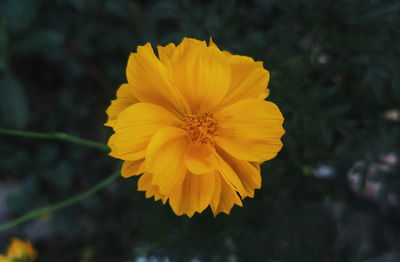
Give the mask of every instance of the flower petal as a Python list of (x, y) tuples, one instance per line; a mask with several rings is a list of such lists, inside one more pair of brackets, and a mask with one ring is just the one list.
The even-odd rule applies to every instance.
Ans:
[(159, 192), (159, 187), (151, 183), (153, 176), (151, 173), (146, 172), (139, 178), (138, 185), (138, 191), (143, 191), (147, 192), (145, 194), (146, 198), (150, 198), (154, 196), (155, 201), (162, 199), (163, 204), (165, 204), (167, 200), (167, 196), (163, 195)]
[[(232, 72), (232, 76), (229, 89), (226, 96), (221, 103), (222, 106), (228, 105), (241, 100), (252, 98), (258, 98), (263, 99), (267, 98), (269, 94), (269, 90), (267, 87), (269, 80), (270, 76), (268, 71), (264, 69), (262, 62), (256, 62), (250, 57), (238, 55), (233, 55), (227, 51), (221, 51), (226, 55), (231, 66)], [(209, 46), (213, 46), (217, 48), (217, 45), (213, 42), (211, 36)]]
[(129, 58), (126, 71), (128, 83), (133, 86), (133, 94), (142, 102), (147, 102), (160, 105), (170, 110), (175, 113), (180, 112), (185, 112), (185, 101), (182, 96), (182, 95), (173, 83), (172, 77), (170, 73), (155, 55), (149, 42), (146, 45), (137, 47), (137, 53), (132, 53)]
[(146, 170), (153, 174), (152, 184), (159, 186), (161, 194), (166, 194), (178, 183), (182, 183), (186, 169), (184, 166), (184, 156), (187, 150), (189, 142), (185, 136), (184, 130), (174, 127), (165, 127), (157, 132), (150, 141), (146, 151)]
[(259, 167), (258, 163), (256, 167), (253, 163), (247, 162), (249, 161), (240, 160), (230, 155), (222, 150), (218, 150), (218, 154), (222, 157), (235, 173), (243, 186), (244, 190), (241, 194), (242, 198), (249, 197), (254, 197), (254, 190), (261, 188), (261, 176)]
[(214, 192), (215, 182), (215, 172), (211, 172), (203, 175), (198, 175), (187, 172), (180, 188), (174, 191), (171, 195), (169, 200), (172, 208), (174, 212), (178, 215), (187, 214), (190, 218), (196, 212), (202, 212), (210, 203)]
[(259, 98), (264, 99), (268, 96), (269, 92), (267, 88), (270, 76), (268, 71), (264, 69), (262, 62), (255, 62), (252, 58), (244, 56), (234, 55), (227, 55), (232, 68), (232, 77), (229, 89), (226, 96), (221, 103), (222, 107), (236, 102), (241, 100), (253, 98)]
[(282, 125), (283, 121), (283, 117), (279, 109), (274, 103), (266, 101), (254, 99), (243, 100), (226, 107), (213, 115), (219, 124), (219, 135), (214, 138), (216, 143), (232, 156), (242, 160), (261, 162), (268, 160), (276, 156), (282, 147), (281, 137), (285, 133)]
[(170, 60), (176, 48), (176, 47), (174, 43), (170, 43), (164, 47), (162, 46), (157, 46), (158, 55), (160, 60), (164, 65), (164, 66), (168, 68), (171, 66), (171, 62)]
[(239, 192), (239, 193), (242, 197), (247, 194), (238, 176), (232, 168), (220, 155), (216, 154), (217, 164), (217, 168), (219, 172), (223, 178), (226, 183), (227, 184), (234, 190)]
[(231, 76), (231, 70), (230, 65), (225, 55), (217, 48), (213, 46), (208, 47), (204, 41), (199, 41), (194, 39), (186, 38), (177, 47), (174, 52), (171, 60), (173, 69), (175, 83), (186, 99), (191, 109), (191, 113), (201, 114), (212, 111), (220, 102), (225, 95), (229, 87)]
[(124, 161), (122, 165), (121, 172), (122, 177), (126, 178), (130, 178), (129, 177), (142, 174), (144, 171), (144, 159), (138, 159), (140, 160), (132, 161)]
[(13, 238), (7, 249), (7, 255), (11, 262), (17, 259), (26, 258), (32, 260), (36, 259), (37, 253), (33, 248), (32, 245), (29, 241), (24, 241), (17, 238)]
[(130, 106), (123, 111), (118, 117), (114, 126), (115, 134), (110, 139), (108, 143), (112, 150), (110, 153), (111, 156), (125, 160), (130, 160), (132, 161), (144, 158), (146, 148), (152, 137), (158, 130), (166, 126), (180, 126), (181, 122), (177, 117), (167, 110), (157, 105), (145, 103), (137, 103)]
[(195, 174), (201, 174), (208, 173), (214, 170), (216, 166), (216, 162), (215, 151), (214, 147), (210, 146), (211, 145), (196, 143), (192, 143), (189, 147), (184, 159), (186, 168), (191, 172)]
[(130, 100), (135, 102), (139, 102), (139, 100), (134, 96), (133, 87), (127, 83), (125, 83), (121, 85), (117, 91), (116, 95), (117, 99), (123, 98), (124, 99)]
[(215, 176), (215, 188), (210, 205), (214, 216), (221, 212), (228, 214), (230, 213), (230, 211), (234, 205), (235, 204), (242, 207), (242, 203), (240, 199), (235, 190), (226, 183), (221, 177), (218, 173)]
[(111, 127), (114, 125), (117, 118), (119, 114), (120, 113), (129, 106), (133, 104), (138, 102), (138, 101), (134, 96), (132, 91), (132, 87), (127, 84), (122, 84), (117, 91), (117, 99), (111, 101), (111, 105), (107, 108), (106, 112), (108, 116), (108, 120), (105, 124), (106, 126), (110, 126)]

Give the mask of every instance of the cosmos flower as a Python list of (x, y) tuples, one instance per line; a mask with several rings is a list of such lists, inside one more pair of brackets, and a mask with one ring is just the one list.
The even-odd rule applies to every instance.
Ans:
[(185, 38), (177, 47), (172, 43), (157, 47), (158, 58), (149, 43), (137, 48), (137, 52), (130, 55), (126, 69), (127, 83), (121, 85), (116, 96), (107, 110), (108, 118), (106, 125), (112, 127), (115, 133), (110, 137), (108, 144), (111, 149), (110, 156), (124, 160), (121, 172), (123, 177), (141, 175), (138, 182), (138, 190), (145, 191), (147, 198), (153, 197), (157, 200), (161, 199), (164, 204), (168, 201), (174, 212), (178, 215), (186, 214), (190, 217), (196, 212), (201, 212), (209, 206), (215, 215), (221, 212), (229, 214), (234, 204), (242, 206), (242, 198), (254, 196), (254, 190), (261, 187), (260, 163), (275, 157), (282, 147), (281, 138), (284, 133), (282, 126), (283, 117), (279, 109), (274, 103), (264, 100), (268, 95), (269, 72), (264, 69), (262, 62), (256, 62), (250, 57), (235, 55), (222, 51), (211, 41), (209, 45), (196, 39)]
[(15, 238), (13, 238), (8, 248), (7, 253), (6, 255), (0, 255), (0, 262), (12, 262), (16, 261), (25, 262), (31, 262), (35, 260), (37, 255), (37, 253), (33, 248), (30, 242), (29, 241), (25, 241)]

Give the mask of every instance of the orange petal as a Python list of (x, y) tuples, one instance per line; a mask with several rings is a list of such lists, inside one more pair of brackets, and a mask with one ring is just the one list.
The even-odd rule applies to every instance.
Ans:
[[(237, 101), (252, 98), (258, 98), (263, 99), (267, 98), (269, 94), (269, 90), (267, 87), (270, 77), (268, 71), (264, 69), (262, 62), (256, 62), (250, 57), (238, 55), (233, 55), (229, 52), (223, 51), (227, 58), (230, 64), (232, 72), (231, 75), (232, 76), (229, 89), (225, 97), (221, 103), (222, 107), (237, 102)], [(210, 36), (210, 41), (209, 45), (218, 48)]]
[(133, 94), (142, 102), (147, 102), (160, 105), (170, 110), (175, 113), (180, 112), (184, 112), (185, 108), (185, 102), (182, 95), (173, 83), (173, 79), (170, 73), (167, 69), (155, 55), (149, 42), (146, 45), (137, 47), (137, 53), (132, 53), (129, 58), (126, 71), (128, 83), (133, 86)]
[(28, 258), (34, 260), (37, 255), (37, 253), (33, 248), (30, 242), (29, 241), (25, 241), (15, 238), (13, 238), (8, 248), (7, 253), (8, 258), (11, 260), (26, 258)]
[(132, 161), (144, 158), (146, 148), (152, 137), (158, 130), (166, 126), (180, 126), (181, 124), (179, 119), (169, 111), (157, 105), (145, 103), (137, 103), (130, 106), (123, 111), (118, 117), (114, 126), (115, 134), (110, 139), (108, 143), (112, 150), (110, 153), (111, 156), (125, 160), (129, 160)]
[(214, 216), (221, 212), (228, 214), (229, 214), (231, 210), (234, 205), (235, 204), (242, 207), (242, 203), (240, 199), (235, 190), (234, 190), (222, 179), (218, 173), (215, 176), (215, 184), (216, 184), (213, 196), (212, 195), (212, 200), (210, 204)]
[(239, 159), (249, 161), (262, 162), (275, 157), (282, 147), (281, 137), (285, 133), (282, 125), (283, 121), (283, 117), (279, 109), (274, 103), (256, 99), (243, 100), (226, 107), (213, 115), (219, 124), (219, 135), (214, 138), (215, 142), (229, 154)]
[(242, 198), (247, 197), (254, 197), (254, 190), (261, 188), (261, 176), (259, 166), (259, 164), (254, 165), (254, 164), (244, 160), (240, 160), (230, 155), (222, 150), (218, 150), (218, 154), (222, 157), (235, 173), (243, 186), (244, 190), (241, 194)]
[(215, 182), (214, 191), (211, 200), (210, 205), (215, 217), (216, 213), (213, 211), (217, 209), (219, 204), (221, 191), (221, 183), (222, 181), (220, 173), (217, 171), (214, 176)]
[(132, 87), (127, 84), (122, 84), (117, 91), (117, 99), (111, 101), (111, 105), (107, 108), (106, 112), (108, 116), (108, 121), (104, 124), (107, 126), (113, 126), (119, 114), (120, 113), (129, 106), (133, 104), (138, 102), (138, 100), (134, 97)]
[(200, 175), (196, 175), (188, 172), (185, 177), (181, 186), (172, 192), (170, 197), (169, 202), (173, 210), (177, 215), (181, 215), (185, 214), (191, 217), (196, 212), (202, 212), (210, 203), (214, 192), (215, 182), (215, 173), (213, 172), (205, 174)]
[(265, 99), (269, 93), (269, 89), (267, 88), (270, 76), (268, 71), (264, 69), (262, 62), (255, 62), (252, 58), (244, 56), (234, 55), (228, 55), (229, 62), (232, 68), (232, 77), (229, 89), (226, 96), (221, 103), (222, 107), (228, 105), (244, 99), (257, 98)]
[(246, 192), (238, 176), (232, 168), (220, 155), (216, 154), (217, 164), (217, 168), (219, 172), (223, 178), (224, 182), (229, 185), (232, 189), (239, 192), (241, 196), (247, 195), (246, 194)]
[(215, 151), (214, 147), (210, 146), (211, 145), (196, 143), (192, 143), (189, 148), (185, 156), (185, 165), (187, 169), (191, 172), (195, 174), (201, 174), (208, 173), (214, 170), (216, 166), (216, 162)]
[(178, 183), (182, 182), (184, 178), (184, 174), (186, 173), (186, 169), (184, 165), (184, 156), (187, 150), (188, 145), (188, 141), (185, 136), (185, 132), (181, 129), (174, 127), (165, 127), (156, 133), (151, 140), (146, 151), (146, 170), (153, 174), (152, 184), (159, 186), (161, 194), (166, 194)]
[(158, 55), (161, 62), (164, 64), (165, 61), (168, 57), (168, 59), (172, 58), (173, 52), (175, 51), (176, 47), (174, 43), (171, 43), (165, 46), (166, 47), (161, 46), (157, 46)]
[(147, 172), (140, 176), (138, 183), (138, 191), (143, 191), (147, 192), (145, 194), (146, 198), (150, 198), (154, 196), (155, 201), (162, 199), (163, 204), (165, 204), (167, 200), (167, 196), (163, 195), (159, 192), (159, 187), (151, 183), (153, 177), (154, 176), (150, 173)]
[(161, 62), (169, 72), (172, 77), (173, 74), (171, 60), (173, 54), (176, 48), (175, 44), (173, 43), (171, 43), (164, 47), (162, 46), (157, 46), (158, 56)]
[(208, 47), (204, 41), (199, 41), (194, 39), (186, 38), (176, 47), (171, 60), (173, 69), (174, 79), (177, 87), (183, 95), (190, 106), (192, 113), (202, 114), (206, 112), (211, 112), (218, 105), (225, 95), (229, 87), (231, 76), (231, 70), (230, 65), (225, 55), (217, 48), (213, 46)]
[(122, 165), (121, 172), (122, 177), (126, 178), (130, 178), (129, 177), (142, 174), (144, 171), (144, 159), (138, 159), (140, 160), (132, 161), (124, 161)]

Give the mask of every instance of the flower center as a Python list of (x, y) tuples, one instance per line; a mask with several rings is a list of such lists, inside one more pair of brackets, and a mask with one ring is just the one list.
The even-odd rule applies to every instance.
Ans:
[(217, 131), (218, 127), (217, 121), (213, 118), (212, 114), (206, 113), (200, 116), (186, 115), (183, 126), (192, 142), (198, 142), (202, 144), (214, 144), (213, 137), (218, 135)]

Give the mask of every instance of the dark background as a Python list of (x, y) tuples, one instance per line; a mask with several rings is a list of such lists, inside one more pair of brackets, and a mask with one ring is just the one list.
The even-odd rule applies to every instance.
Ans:
[[(120, 84), (126, 81), (124, 73), (129, 53), (136, 51), (136, 46), (150, 41), (154, 46), (172, 42), (179, 43), (184, 36), (207, 40), (211, 36), (221, 48), (262, 61), (271, 74), (269, 99), (279, 105), (285, 117), (284, 147), (277, 157), (263, 165), (263, 188), (256, 191), (255, 199), (245, 199), (243, 208), (234, 207), (230, 216), (222, 214), (214, 218), (209, 210), (190, 219), (174, 215), (169, 207), (144, 197), (144, 193), (136, 191), (137, 178), (119, 179), (100, 192), (75, 205), (47, 215), (0, 233), (0, 252), (4, 251), (10, 238), (14, 236), (29, 239), (39, 251), (39, 261), (124, 261), (143, 261), (136, 258), (144, 256), (172, 261), (189, 261), (354, 262), (400, 262), (399, 170), (400, 126), (399, 117), (400, 89), (400, 1), (359, 0), (305, 1), (205, 1), (51, 0), (0, 0), (0, 127), (42, 132), (58, 131), (105, 143), (112, 130), (102, 125), (106, 119), (105, 111)], [(95, 149), (59, 141), (39, 140), (1, 135), (0, 140), (0, 222), (8, 221), (31, 210), (60, 201), (87, 189), (119, 168), (120, 162)], [(351, 177), (348, 171), (358, 162)]]

